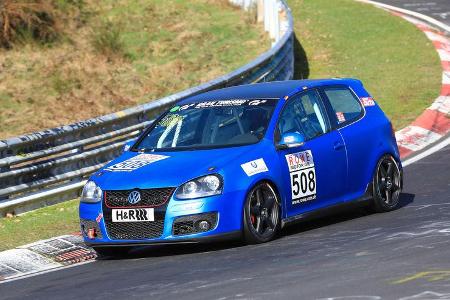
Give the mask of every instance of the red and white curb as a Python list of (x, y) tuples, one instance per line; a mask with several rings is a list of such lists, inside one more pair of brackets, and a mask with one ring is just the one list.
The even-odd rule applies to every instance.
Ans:
[(96, 256), (95, 251), (85, 245), (82, 238), (78, 233), (71, 235), (64, 235), (46, 240), (42, 240), (31, 244), (26, 245), (10, 250), (0, 252), (0, 281), (6, 281), (17, 278), (29, 276), (36, 273), (41, 273), (50, 270), (64, 267), (85, 261), (93, 260)]
[(415, 152), (419, 151), (445, 137), (450, 132), (450, 120), (449, 116), (450, 110), (450, 39), (445, 36), (445, 34), (433, 28), (421, 21), (397, 12), (391, 12), (399, 16), (412, 23), (422, 31), (433, 43), (439, 55), (443, 69), (442, 76), (442, 85), (440, 95), (412, 124), (396, 132), (396, 137), (402, 159), (409, 156)]
[[(444, 147), (449, 144), (449, 139), (446, 137), (450, 130), (450, 120), (449, 116), (450, 108), (450, 39), (441, 31), (430, 26), (429, 24), (441, 29), (450, 34), (450, 26), (425, 15), (404, 9), (370, 0), (357, 0), (355, 1), (373, 5), (379, 8), (383, 9), (412, 23), (422, 31), (433, 43), (439, 55), (443, 69), (442, 76), (442, 85), (440, 95), (412, 124), (396, 132), (396, 137), (402, 160), (418, 152), (439, 141), (439, 147), (432, 146), (429, 150), (434, 149), (426, 154), (430, 154)], [(412, 163), (410, 158), (404, 165)], [(418, 154), (418, 156), (425, 157), (425, 155)]]

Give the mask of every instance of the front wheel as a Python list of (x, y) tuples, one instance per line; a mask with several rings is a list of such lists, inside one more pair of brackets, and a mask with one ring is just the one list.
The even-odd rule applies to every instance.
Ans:
[(277, 194), (273, 188), (269, 183), (264, 182), (255, 186), (248, 194), (245, 202), (244, 211), (244, 218), (243, 222), (244, 226), (244, 238), (247, 243), (252, 244), (267, 242), (273, 239), (276, 235), (280, 226), (280, 203)]
[(395, 159), (390, 155), (384, 155), (379, 161), (376, 168), (373, 181), (373, 201), (374, 207), (377, 212), (385, 212), (393, 210), (397, 208), (399, 204), (399, 200), (402, 187), (402, 174)]

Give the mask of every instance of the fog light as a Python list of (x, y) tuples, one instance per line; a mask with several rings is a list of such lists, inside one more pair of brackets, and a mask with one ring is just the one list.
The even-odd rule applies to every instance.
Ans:
[(202, 222), (201, 220), (198, 224), (198, 228), (202, 231), (206, 231), (210, 229), (210, 225), (209, 222), (208, 222), (204, 220)]
[(90, 228), (89, 230), (88, 228), (88, 232), (87, 235), (89, 239), (94, 239), (96, 236), (96, 230), (94, 228)]

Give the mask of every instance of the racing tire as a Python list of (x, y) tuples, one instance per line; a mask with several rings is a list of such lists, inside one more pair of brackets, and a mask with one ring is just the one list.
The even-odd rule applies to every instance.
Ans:
[(268, 182), (261, 182), (251, 189), (246, 198), (243, 215), (243, 233), (244, 241), (248, 244), (255, 244), (267, 242), (275, 238), (280, 228), (280, 200), (274, 188)]
[(400, 169), (395, 159), (390, 155), (384, 155), (377, 163), (373, 180), (373, 207), (376, 212), (386, 212), (394, 210), (399, 207), (399, 200), (402, 189), (402, 178), (403, 174)]
[(108, 258), (118, 258), (125, 257), (129, 252), (131, 248), (132, 247), (93, 247), (93, 248), (97, 254), (97, 257), (101, 259)]

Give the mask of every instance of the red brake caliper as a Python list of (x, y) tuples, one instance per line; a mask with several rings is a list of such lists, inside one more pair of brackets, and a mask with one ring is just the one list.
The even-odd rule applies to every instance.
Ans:
[(249, 216), (251, 217), (251, 223), (254, 224), (255, 222), (255, 216), (253, 215)]

